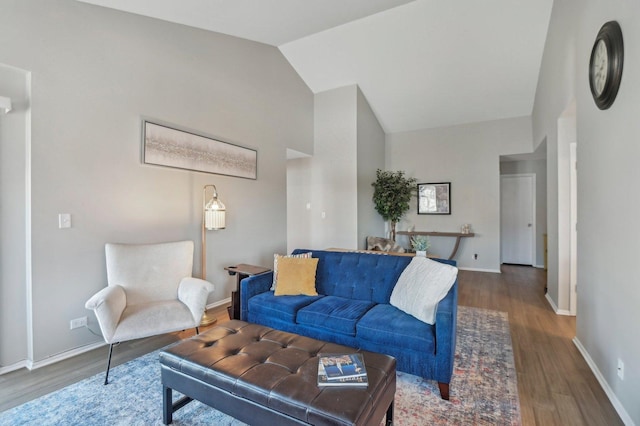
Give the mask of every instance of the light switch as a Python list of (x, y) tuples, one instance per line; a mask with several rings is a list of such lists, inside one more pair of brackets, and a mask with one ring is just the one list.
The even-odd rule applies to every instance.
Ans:
[(59, 214), (59, 229), (68, 228), (72, 227), (71, 226), (71, 215), (67, 213), (63, 213), (65, 214)]

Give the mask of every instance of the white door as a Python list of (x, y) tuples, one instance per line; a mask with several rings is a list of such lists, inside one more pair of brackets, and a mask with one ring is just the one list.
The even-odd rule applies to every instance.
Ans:
[(534, 211), (535, 175), (528, 174), (501, 176), (501, 255), (502, 263), (509, 263), (527, 265), (533, 265), (534, 241), (535, 230)]

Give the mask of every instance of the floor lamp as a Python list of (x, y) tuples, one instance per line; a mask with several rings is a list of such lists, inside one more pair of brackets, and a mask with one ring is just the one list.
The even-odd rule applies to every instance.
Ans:
[[(202, 273), (201, 278), (206, 281), (206, 230), (217, 230), (224, 229), (226, 225), (226, 209), (224, 204), (218, 198), (217, 188), (213, 185), (205, 185), (203, 189), (203, 204), (202, 227), (201, 253), (202, 257), (201, 261)], [(209, 315), (206, 308), (200, 325), (205, 326), (216, 322), (216, 318)], [(208, 188), (213, 188), (212, 197), (207, 201), (206, 193)]]

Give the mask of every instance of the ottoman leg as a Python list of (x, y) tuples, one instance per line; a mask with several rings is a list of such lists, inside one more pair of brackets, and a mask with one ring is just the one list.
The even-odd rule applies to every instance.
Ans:
[(391, 426), (393, 425), (394, 407), (394, 402), (392, 401), (387, 411), (386, 416), (385, 426)]
[(163, 424), (167, 425), (172, 423), (173, 406), (172, 405), (172, 389), (168, 387), (163, 385)]

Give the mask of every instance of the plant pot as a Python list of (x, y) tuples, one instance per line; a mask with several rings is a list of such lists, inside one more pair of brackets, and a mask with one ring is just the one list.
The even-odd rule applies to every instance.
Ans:
[(416, 256), (422, 257), (426, 257), (427, 256), (427, 252), (425, 251), (416, 251)]

